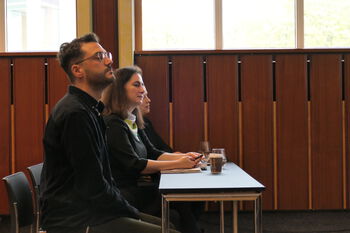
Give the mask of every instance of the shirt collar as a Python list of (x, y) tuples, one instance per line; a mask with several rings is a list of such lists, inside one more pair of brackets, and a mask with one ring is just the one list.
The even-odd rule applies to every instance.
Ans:
[(136, 116), (134, 114), (130, 113), (128, 113), (127, 120), (132, 121), (130, 122), (135, 123), (136, 121)]
[(72, 85), (68, 87), (68, 91), (69, 93), (77, 96), (81, 99), (82, 99), (84, 103), (90, 107), (100, 115), (102, 112), (104, 108), (104, 106), (103, 102), (97, 100), (84, 91)]

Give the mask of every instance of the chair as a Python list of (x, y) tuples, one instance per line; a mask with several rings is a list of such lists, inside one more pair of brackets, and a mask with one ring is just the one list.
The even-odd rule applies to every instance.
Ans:
[(11, 175), (4, 177), (3, 180), (5, 183), (9, 201), (11, 220), (11, 233), (19, 233), (20, 228), (30, 226), (32, 232), (34, 221), (33, 204), (32, 193), (30, 189), (29, 183), (24, 173), (22, 172), (18, 172)]
[(36, 221), (35, 226), (36, 232), (39, 232), (40, 224), (40, 210), (39, 206), (40, 188), (40, 180), (43, 164), (44, 163), (40, 163), (29, 167), (27, 167), (27, 169), (29, 172), (32, 183), (32, 187), (34, 192), (35, 208)]

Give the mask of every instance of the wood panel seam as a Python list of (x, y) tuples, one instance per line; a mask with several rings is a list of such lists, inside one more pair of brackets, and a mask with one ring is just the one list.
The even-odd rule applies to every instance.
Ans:
[(347, 199), (346, 195), (347, 187), (346, 182), (347, 184), (346, 167), (346, 126), (346, 112), (345, 114), (346, 108), (345, 101), (342, 101), (342, 165), (343, 183), (343, 208), (346, 209), (347, 207)]
[(169, 135), (170, 147), (174, 149), (175, 149), (174, 146), (173, 129), (173, 104), (171, 101), (169, 104)]
[(277, 210), (278, 208), (278, 166), (277, 143), (277, 118), (276, 101), (273, 101), (273, 143), (274, 169), (274, 209)]
[(11, 115), (11, 120), (10, 118), (11, 124), (11, 173), (14, 173), (15, 171), (15, 164), (16, 160), (15, 151), (15, 123), (14, 125), (15, 120), (15, 116), (14, 112), (15, 112), (14, 104), (11, 104), (11, 109), (10, 107)]
[(308, 171), (309, 177), (308, 175), (309, 191), (309, 208), (311, 211), (313, 207), (312, 202), (312, 160), (311, 162), (312, 158), (311, 137), (312, 137), (311, 132), (311, 103), (312, 102), (308, 101)]

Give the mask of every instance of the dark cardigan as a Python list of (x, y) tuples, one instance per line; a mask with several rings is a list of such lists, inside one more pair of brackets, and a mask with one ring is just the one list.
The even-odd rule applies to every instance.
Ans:
[(147, 118), (145, 116), (144, 120), (145, 124), (145, 128), (143, 130), (146, 134), (151, 143), (155, 146), (154, 147), (158, 149), (159, 150), (165, 151), (171, 153), (173, 152), (173, 149), (167, 144), (164, 141), (154, 129), (154, 128), (151, 121)]
[(150, 159), (156, 160), (164, 152), (155, 148), (149, 140), (143, 130), (138, 130), (138, 140), (131, 131), (126, 123), (117, 115), (111, 113), (111, 115), (104, 117), (107, 128), (106, 133), (107, 141), (110, 151), (110, 161), (112, 173), (115, 180), (119, 187), (123, 188), (132, 185), (136, 185), (138, 180), (141, 175), (141, 171), (144, 170), (147, 165), (147, 160)]

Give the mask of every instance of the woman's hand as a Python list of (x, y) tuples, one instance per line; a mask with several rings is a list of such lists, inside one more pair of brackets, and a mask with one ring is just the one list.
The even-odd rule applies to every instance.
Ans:
[(184, 156), (182, 157), (177, 160), (179, 167), (180, 168), (192, 168), (196, 166), (201, 159), (202, 158), (195, 159), (191, 156)]
[(202, 154), (195, 152), (188, 152), (184, 155), (191, 157), (193, 160), (197, 160), (199, 158), (202, 158), (200, 157), (201, 155)]

